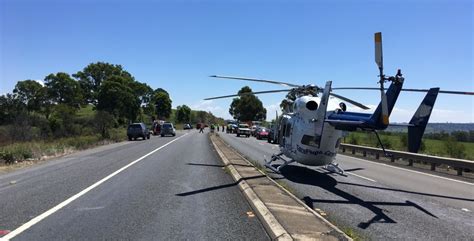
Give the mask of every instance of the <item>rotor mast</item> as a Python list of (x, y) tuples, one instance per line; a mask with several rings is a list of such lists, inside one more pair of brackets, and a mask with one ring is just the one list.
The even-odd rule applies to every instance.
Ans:
[(384, 88), (385, 77), (383, 73), (383, 63), (382, 42), (382, 34), (381, 32), (377, 32), (374, 36), (375, 44), (375, 62), (377, 63), (379, 70), (379, 74), (380, 80), (379, 80), (381, 95), (382, 108), (382, 112), (381, 119), (382, 117), (382, 122), (384, 125), (388, 125), (389, 123), (388, 108), (387, 102), (387, 98), (385, 93)]

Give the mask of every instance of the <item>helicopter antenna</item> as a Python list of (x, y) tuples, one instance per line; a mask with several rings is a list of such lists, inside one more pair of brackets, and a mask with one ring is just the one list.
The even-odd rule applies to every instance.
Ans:
[(388, 111), (387, 98), (385, 93), (384, 88), (385, 77), (383, 73), (383, 63), (382, 42), (382, 34), (381, 32), (377, 32), (374, 37), (375, 41), (375, 61), (378, 66), (379, 70), (379, 72), (380, 82), (379, 80), (381, 94), (382, 110), (382, 122), (384, 125), (388, 125), (389, 123)]

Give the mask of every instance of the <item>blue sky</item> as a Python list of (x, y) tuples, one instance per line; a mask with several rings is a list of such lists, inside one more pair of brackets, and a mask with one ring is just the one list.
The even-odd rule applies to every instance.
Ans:
[[(379, 31), (383, 32), (385, 73), (392, 74), (400, 67), (406, 78), (405, 88), (419, 88), (440, 87), (444, 89), (474, 91), (473, 70), (473, 2), (468, 0), (440, 1), (219, 1), (50, 1), (0, 0), (0, 94), (11, 92), (17, 81), (28, 79), (41, 80), (50, 73), (61, 72), (74, 73), (92, 62), (103, 61), (121, 65), (139, 81), (145, 82), (154, 88), (165, 88), (171, 95), (174, 106), (185, 104), (195, 109), (209, 110), (219, 116), (227, 118), (230, 99), (202, 101), (207, 97), (236, 93), (243, 85), (248, 85), (255, 91), (282, 88), (274, 85), (208, 78), (213, 74), (266, 78), (299, 84), (314, 84), (323, 86), (326, 80), (333, 80), (333, 87), (350, 86), (376, 87), (378, 70), (374, 62), (373, 33)], [(474, 97), (443, 95), (438, 97), (431, 122), (474, 122)], [(408, 121), (424, 95), (413, 93), (403, 93), (392, 116), (392, 121)], [(357, 100), (368, 105), (376, 105), (379, 100), (378, 92), (356, 91), (339, 91), (338, 93)], [(272, 118), (284, 94), (260, 95), (260, 98), (268, 110), (268, 119)]]

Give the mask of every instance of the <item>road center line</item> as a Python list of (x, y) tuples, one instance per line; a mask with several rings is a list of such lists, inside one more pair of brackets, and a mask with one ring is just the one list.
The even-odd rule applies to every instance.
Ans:
[(420, 174), (433, 177), (451, 181), (465, 184), (469, 185), (474, 186), (474, 183), (471, 183), (454, 179), (444, 177), (426, 173), (408, 169), (394, 166), (382, 163), (379, 163), (358, 158), (346, 155), (343, 156), (348, 157), (356, 160), (365, 162), (378, 165), (384, 166), (396, 169), (403, 170), (409, 172)]
[(114, 172), (110, 174), (106, 177), (100, 180), (78, 193), (36, 217), (12, 231), (5, 236), (0, 239), (1, 240), (9, 240), (20, 234), (31, 227), (59, 210), (85, 194), (103, 183), (109, 179), (149, 156), (161, 149), (182, 138), (189, 133), (185, 133), (184, 135), (177, 138), (159, 147), (145, 155), (130, 163)]
[(356, 174), (349, 172), (344, 172), (347, 174), (352, 175), (363, 179), (373, 182), (377, 182), (374, 180), (369, 178)]

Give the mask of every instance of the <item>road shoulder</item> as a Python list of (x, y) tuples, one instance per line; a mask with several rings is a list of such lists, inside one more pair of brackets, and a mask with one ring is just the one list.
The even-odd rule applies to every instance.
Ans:
[(240, 189), (249, 202), (272, 239), (283, 240), (352, 240), (335, 226), (330, 223), (300, 200), (257, 169), (247, 160), (230, 147), (217, 135), (211, 135), (210, 138), (216, 151), (223, 161), (226, 167), (233, 178), (237, 182)]

